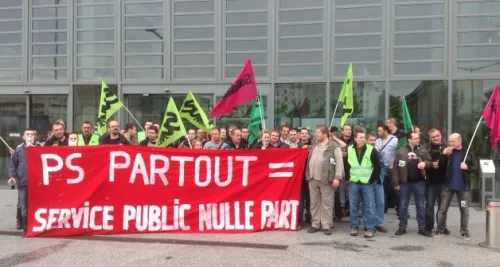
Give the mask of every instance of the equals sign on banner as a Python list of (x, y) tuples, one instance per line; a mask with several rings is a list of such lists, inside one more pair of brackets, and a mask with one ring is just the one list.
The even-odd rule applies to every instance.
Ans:
[(293, 175), (294, 162), (284, 162), (282, 163), (269, 163), (269, 170), (270, 172), (268, 177), (271, 178), (291, 178)]

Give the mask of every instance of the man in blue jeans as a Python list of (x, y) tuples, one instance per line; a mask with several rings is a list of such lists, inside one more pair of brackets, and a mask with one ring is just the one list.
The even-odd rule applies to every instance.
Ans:
[(394, 159), (392, 174), (392, 181), (395, 189), (400, 191), (400, 197), (399, 228), (395, 235), (400, 236), (406, 234), (406, 230), (408, 223), (408, 206), (413, 193), (416, 204), (419, 235), (428, 237), (432, 237), (431, 232), (426, 229), (425, 212), (425, 191), (426, 187), (425, 176), (425, 168), (430, 168), (431, 165), (429, 152), (419, 146), (420, 142), (420, 135), (411, 131), (406, 136), (408, 142), (408, 146), (399, 148)]
[[(376, 226), (376, 230), (382, 233), (387, 233), (388, 231), (384, 226), (385, 203), (384, 184), (384, 180), (386, 173), (386, 168), (384, 165), (384, 161), (382, 156), (377, 149), (377, 154), (379, 158), (381, 168), (380, 177), (380, 182), (376, 182), (374, 185), (375, 203), (375, 212)], [(372, 133), (367, 133), (367, 144), (375, 147), (376, 139), (376, 135)]]
[(351, 221), (350, 226), (351, 230), (349, 235), (353, 236), (357, 236), (360, 225), (359, 218), (359, 208), (362, 197), (363, 209), (363, 218), (365, 222), (364, 226), (367, 230), (364, 235), (365, 238), (373, 238), (376, 229), (375, 206), (375, 198), (374, 187), (376, 183), (380, 183), (380, 161), (376, 149), (372, 146), (366, 144), (366, 133), (359, 131), (354, 133), (355, 139), (355, 144), (348, 147), (346, 156), (345, 171), (345, 176), (349, 184), (350, 216)]

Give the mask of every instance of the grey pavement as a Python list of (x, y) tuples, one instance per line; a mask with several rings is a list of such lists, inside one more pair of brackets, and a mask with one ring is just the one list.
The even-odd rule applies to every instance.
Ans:
[[(15, 206), (18, 193), (14, 190), (0, 190), (0, 266), (122, 266), (263, 266), (347, 266), (351, 265), (366, 266), (388, 266), (407, 267), (438, 266), (442, 267), (461, 266), (500, 266), (500, 252), (480, 247), (478, 243), (485, 241), (485, 212), (474, 208), (470, 210), (470, 228), (472, 241), (464, 241), (459, 235), (459, 212), (457, 207), (451, 207), (448, 218), (448, 227), (452, 232), (451, 236), (440, 238), (428, 238), (417, 235), (417, 230), (414, 210), (409, 223), (408, 234), (401, 237), (394, 236), (398, 221), (392, 209), (386, 216), (386, 226), (390, 231), (386, 234), (379, 233), (371, 240), (367, 240), (360, 236), (351, 238), (348, 234), (348, 219), (344, 218), (343, 222), (336, 223), (333, 236), (326, 236), (322, 233), (309, 234), (304, 230), (296, 232), (262, 232), (247, 234), (148, 234), (90, 237), (84, 240), (73, 238), (24, 238), (12, 235), (20, 233), (15, 228)], [(247, 248), (259, 245), (282, 245), (282, 248)]]

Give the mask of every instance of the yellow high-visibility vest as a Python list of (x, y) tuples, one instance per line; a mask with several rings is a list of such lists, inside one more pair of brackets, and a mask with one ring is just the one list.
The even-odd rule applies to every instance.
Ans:
[(357, 158), (356, 152), (354, 146), (352, 145), (348, 147), (348, 162), (350, 166), (350, 181), (355, 183), (359, 182), (363, 184), (368, 184), (370, 180), (371, 175), (374, 169), (371, 160), (371, 154), (374, 148), (370, 145), (366, 145), (367, 147), (360, 164)]

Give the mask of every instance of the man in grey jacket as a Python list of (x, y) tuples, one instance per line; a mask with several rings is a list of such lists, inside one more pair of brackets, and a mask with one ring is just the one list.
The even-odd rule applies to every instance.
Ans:
[(334, 192), (339, 186), (344, 169), (341, 150), (337, 143), (329, 140), (328, 133), (328, 129), (326, 125), (317, 125), (315, 135), (316, 143), (311, 147), (308, 158), (308, 162), (306, 166), (306, 178), (309, 182), (310, 200), (310, 208), (312, 216), (312, 224), (308, 232), (313, 233), (319, 231), (322, 227), (325, 235), (332, 235), (333, 220)]
[(27, 166), (26, 153), (25, 148), (27, 147), (34, 146), (34, 138), (33, 140), (34, 132), (32, 129), (26, 129), (23, 134), (24, 144), (17, 147), (12, 155), (9, 165), (9, 179), (8, 183), (12, 185), (16, 184), (17, 185), (21, 210), (22, 223), (21, 223), (23, 230), (23, 235), (26, 234), (27, 226), (27, 193), (28, 195), (27, 186), (28, 183), (27, 178)]

